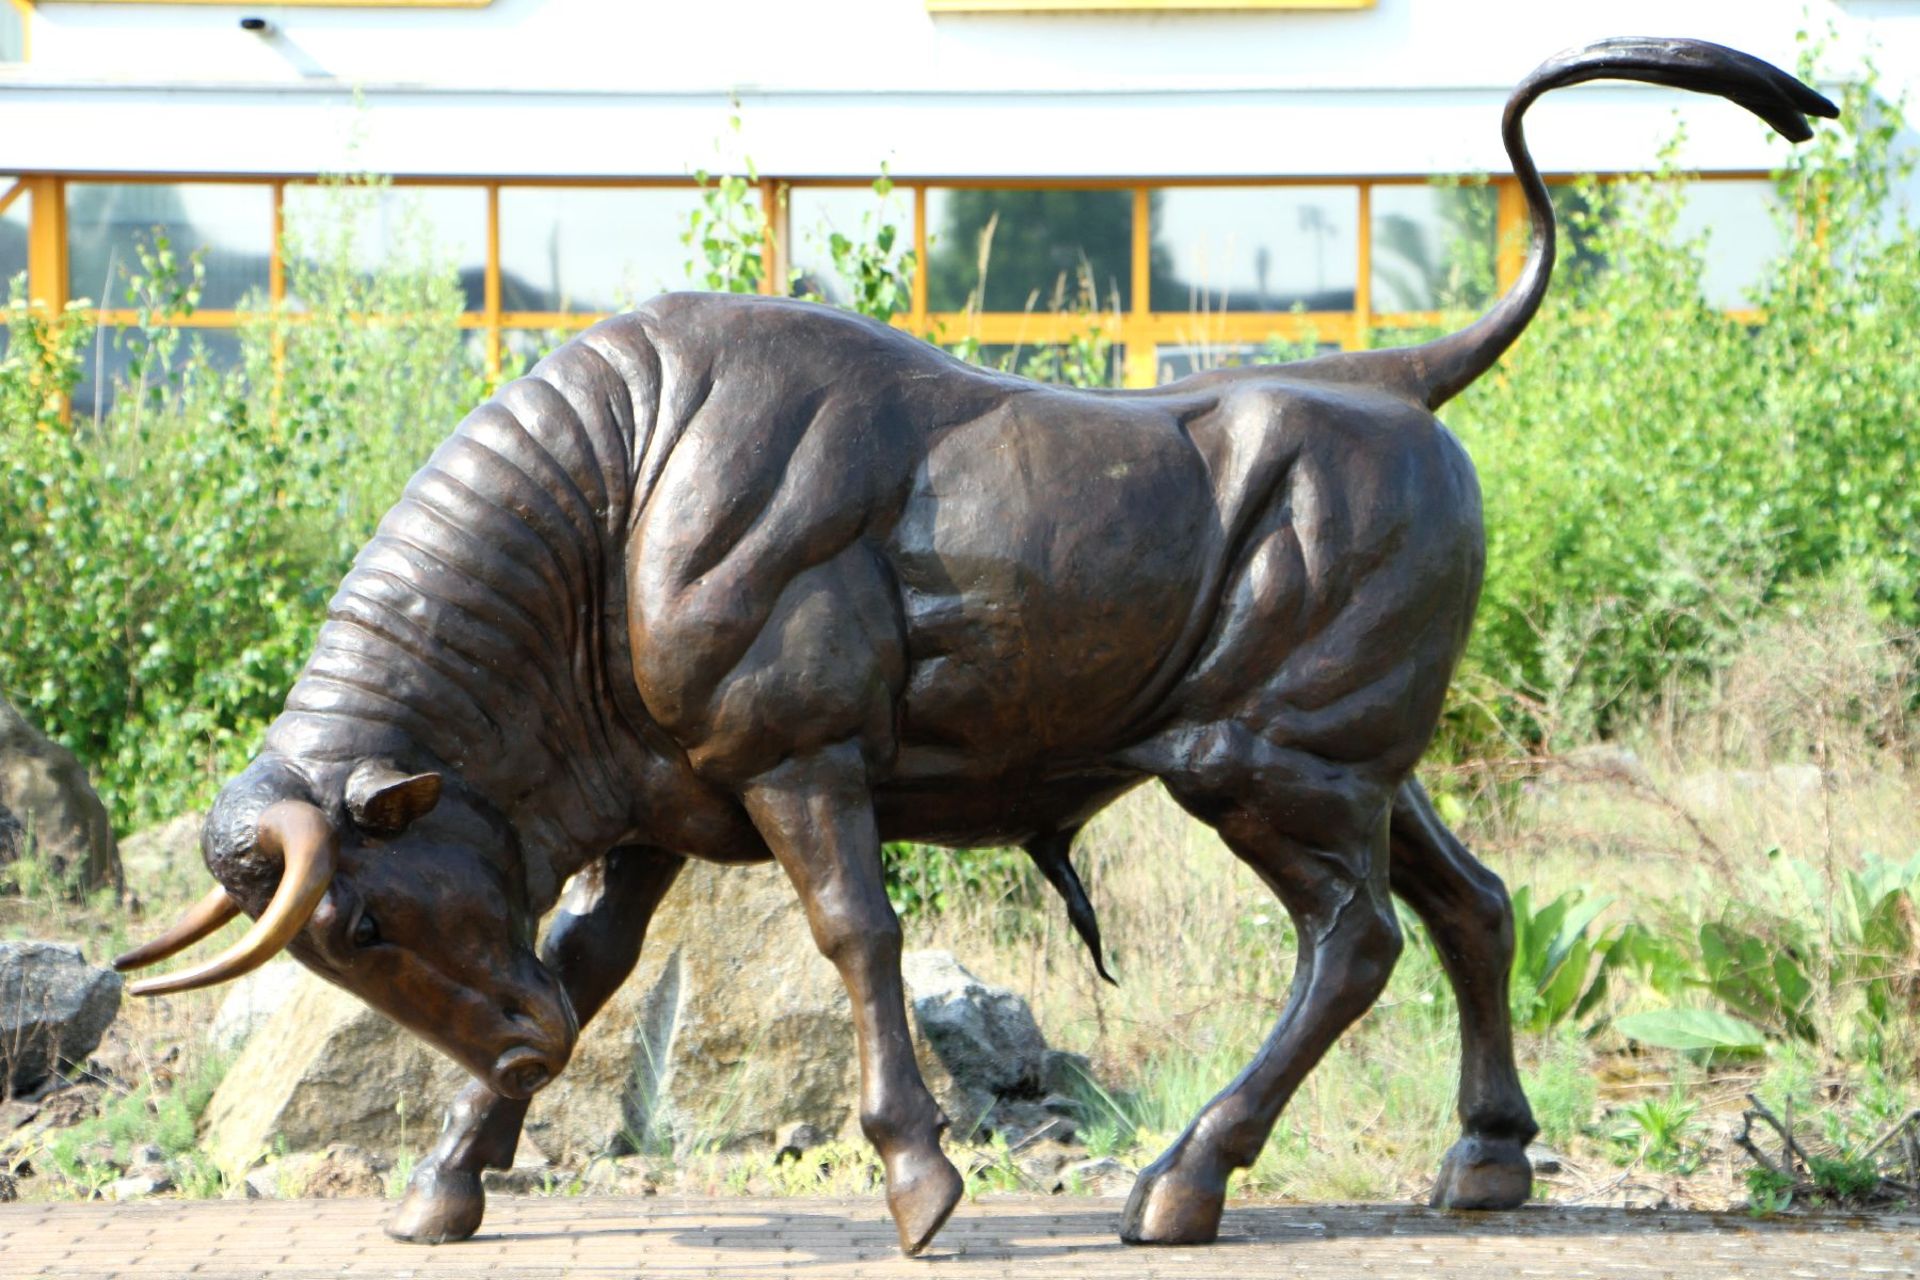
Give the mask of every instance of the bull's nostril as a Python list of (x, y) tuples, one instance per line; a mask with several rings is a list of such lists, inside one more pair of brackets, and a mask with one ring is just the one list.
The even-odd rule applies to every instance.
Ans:
[(521, 1005), (509, 1003), (504, 1007), (503, 1012), (507, 1021), (525, 1025), (537, 1025), (535, 1020)]

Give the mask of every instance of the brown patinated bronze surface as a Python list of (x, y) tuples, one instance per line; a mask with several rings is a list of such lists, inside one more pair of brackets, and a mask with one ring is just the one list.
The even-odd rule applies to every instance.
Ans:
[[(1202, 374), (1147, 392), (1068, 391), (968, 366), (890, 327), (804, 302), (672, 294), (581, 334), (472, 413), (414, 478), (338, 590), (312, 657), (254, 762), (221, 793), (204, 827), (204, 857), (219, 887), (167, 936), (121, 959), (124, 967), (162, 960), (244, 912), (253, 930), (208, 964), (133, 988), (143, 994), (204, 986), (255, 967), (281, 948), (438, 1046), (474, 1074), (389, 1228), (419, 1242), (464, 1239), (481, 1223), (481, 1169), (509, 1163), (529, 1097), (564, 1068), (578, 1032), (634, 966), (650, 916), (686, 859), (781, 863), (852, 999), (861, 1069), (860, 1121), (886, 1165), (888, 1202), (907, 1253), (924, 1248), (963, 1193), (939, 1140), (945, 1121), (916, 1069), (899, 970), (902, 932), (882, 886), (881, 841), (1024, 845), (1064, 896), (1099, 962), (1092, 911), (1066, 856), (1075, 830), (1124, 791), (1155, 778), (1268, 883), (1295, 920), (1301, 948), (1293, 995), (1258, 1056), (1139, 1178), (1121, 1225), (1131, 1243), (1199, 1243), (1215, 1238), (1230, 1173), (1253, 1162), (1293, 1090), (1340, 1033), (1378, 997), (1402, 945), (1390, 893), (1410, 904), (1437, 943), (1462, 1012), (1461, 1135), (1441, 1169), (1435, 1203), (1462, 1208), (1516, 1206), (1529, 1195), (1532, 1118), (1513, 1065), (1507, 995), (1512, 929), (1507, 893), (1444, 826), (1413, 776), (1473, 619), (1484, 559), (1479, 495), (1470, 461), (1433, 412), (1494, 364), (1536, 313), (1555, 260), (1552, 210), (1519, 121), (1543, 91), (1609, 77), (1724, 95), (1798, 141), (1832, 104), (1767, 63), (1698, 41), (1608, 40), (1552, 59), (1508, 103), (1504, 137), (1531, 211), (1532, 252), (1513, 291), (1466, 330), (1424, 345)], [(540, 955), (535, 922), (560, 905)]]

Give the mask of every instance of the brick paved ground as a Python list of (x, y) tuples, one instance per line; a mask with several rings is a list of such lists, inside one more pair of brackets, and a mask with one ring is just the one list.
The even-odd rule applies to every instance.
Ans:
[(618, 1277), (994, 1277), (1045, 1278), (1270, 1277), (1655, 1277), (1694, 1278), (1905, 1277), (1920, 1275), (1920, 1218), (1828, 1218), (1757, 1222), (1737, 1215), (1535, 1207), (1509, 1214), (1445, 1215), (1399, 1206), (1248, 1207), (1230, 1210), (1221, 1242), (1205, 1248), (1128, 1249), (1114, 1239), (1119, 1201), (995, 1198), (964, 1204), (923, 1261), (901, 1259), (879, 1201), (758, 1201), (612, 1198), (496, 1198), (480, 1235), (463, 1244), (431, 1249), (390, 1243), (379, 1229), (391, 1205), (373, 1200), (0, 1205), (0, 1278), (164, 1280), (176, 1276), (315, 1280), (319, 1277), (461, 1277), (524, 1280)]

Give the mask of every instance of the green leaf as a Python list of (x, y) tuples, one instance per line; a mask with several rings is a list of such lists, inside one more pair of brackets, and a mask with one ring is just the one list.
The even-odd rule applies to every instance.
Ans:
[(1641, 1043), (1676, 1050), (1715, 1050), (1740, 1053), (1761, 1051), (1766, 1045), (1765, 1034), (1752, 1024), (1726, 1014), (1709, 1010), (1673, 1008), (1636, 1014), (1618, 1019), (1613, 1025), (1625, 1036)]

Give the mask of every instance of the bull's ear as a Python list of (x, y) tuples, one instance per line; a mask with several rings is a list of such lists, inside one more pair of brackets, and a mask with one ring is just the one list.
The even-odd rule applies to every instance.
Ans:
[(369, 833), (386, 836), (398, 835), (433, 810), (441, 794), (442, 778), (436, 772), (409, 774), (383, 763), (367, 760), (355, 767), (346, 782), (345, 797), (348, 810), (356, 825)]

